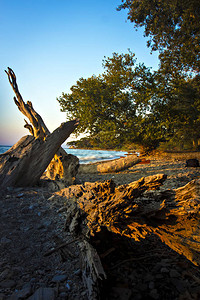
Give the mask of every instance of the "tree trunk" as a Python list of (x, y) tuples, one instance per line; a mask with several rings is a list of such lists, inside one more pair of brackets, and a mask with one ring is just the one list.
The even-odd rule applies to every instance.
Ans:
[(118, 172), (126, 169), (129, 168), (138, 163), (141, 162), (141, 158), (140, 160), (136, 155), (128, 155), (128, 156), (113, 160), (99, 163), (85, 165), (81, 165), (79, 169), (79, 173), (109, 173)]
[(0, 185), (3, 189), (8, 186), (25, 186), (34, 185), (38, 181), (57, 151), (58, 151), (61, 145), (66, 139), (74, 130), (77, 124), (76, 120), (64, 123), (51, 134), (47, 136), (45, 140), (38, 138), (37, 139), (32, 136), (26, 136), (24, 137), (10, 149), (5, 153), (0, 156)]
[[(25, 119), (25, 123), (24, 127), (28, 129), (33, 136), (37, 139), (45, 140), (50, 133), (43, 120), (41, 116), (35, 111), (31, 102), (30, 101), (24, 102), (22, 97), (19, 91), (18, 86), (16, 80), (16, 76), (12, 69), (8, 67), (8, 71), (4, 71), (8, 74), (8, 79), (12, 87), (15, 94), (14, 101), (18, 108), (29, 120), (31, 124), (29, 124)], [(72, 184), (78, 171), (79, 161), (77, 157), (72, 155), (67, 154), (64, 149), (60, 147), (57, 150), (57, 152), (54, 158), (52, 156), (52, 162), (47, 166), (47, 170), (46, 174), (50, 179), (57, 180), (62, 180), (66, 184)], [(77, 125), (79, 123), (76, 121)], [(41, 155), (38, 153), (39, 157)]]
[(175, 190), (157, 191), (159, 187), (166, 178), (162, 173), (156, 175), (147, 177), (131, 183), (127, 185), (123, 185), (116, 187), (114, 182), (110, 180), (104, 182), (86, 183), (83, 185), (72, 186), (56, 193), (54, 197), (62, 198), (66, 205), (67, 215), (65, 227), (73, 234), (83, 236), (89, 240), (93, 237), (107, 228), (107, 231), (139, 241), (140, 239), (145, 238), (150, 234), (156, 234), (170, 247), (179, 253), (184, 255), (192, 262), (196, 265), (200, 265), (200, 225), (199, 221), (200, 207), (200, 180), (193, 180), (185, 186)]

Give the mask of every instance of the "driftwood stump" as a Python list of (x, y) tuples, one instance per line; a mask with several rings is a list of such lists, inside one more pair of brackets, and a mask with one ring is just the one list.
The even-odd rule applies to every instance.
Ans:
[(34, 185), (40, 178), (44, 172), (60, 146), (66, 139), (74, 130), (77, 125), (76, 121), (68, 121), (70, 122), (64, 123), (51, 134), (47, 136), (45, 140), (41, 139), (37, 139), (32, 136), (25, 136), (9, 150), (0, 156), (0, 187), (4, 188), (8, 186), (27, 186)]
[[(44, 122), (41, 116), (35, 111), (31, 102), (30, 101), (24, 102), (22, 97), (19, 91), (17, 83), (15, 74), (11, 68), (7, 68), (9, 69), (5, 72), (7, 73), (9, 82), (15, 94), (14, 101), (18, 108), (28, 119), (30, 123), (28, 123), (25, 119), (25, 123), (24, 127), (28, 129), (31, 134), (35, 139), (39, 139), (45, 141), (50, 134), (50, 132)], [(47, 175), (50, 179), (57, 180), (62, 180), (66, 185), (74, 183), (74, 180), (78, 170), (79, 162), (78, 157), (67, 154), (64, 149), (60, 147), (62, 143), (57, 147), (56, 145), (56, 149), (55, 157), (51, 155), (52, 160), (51, 164), (50, 161), (46, 167), (47, 169)], [(78, 120), (76, 120), (74, 124), (76, 123), (76, 125), (70, 133), (73, 131), (78, 124)], [(42, 155), (38, 151), (38, 156)], [(70, 122), (67, 126), (69, 130), (69, 126)], [(66, 138), (70, 135), (66, 134)], [(66, 128), (66, 125), (63, 127)], [(20, 157), (20, 154), (17, 156)]]
[[(183, 187), (173, 190), (168, 190), (160, 191), (159, 188), (166, 179), (167, 176), (163, 174), (146, 177), (126, 185), (116, 186), (114, 182), (110, 180), (104, 182), (86, 183), (82, 185), (71, 186), (54, 194), (52, 200), (57, 198), (64, 203), (66, 210), (66, 218), (65, 229), (76, 237), (80, 237), (81, 240), (86, 240), (93, 248), (95, 239), (103, 243), (106, 237), (105, 232), (108, 232), (138, 241), (147, 237), (153, 234), (159, 236), (161, 240), (174, 250), (185, 257), (196, 265), (200, 265), (200, 225), (199, 221), (200, 209), (200, 180), (194, 180)], [(93, 268), (93, 272), (87, 273), (87, 288), (93, 296), (99, 283), (106, 275), (102, 276), (102, 271)], [(85, 254), (84, 260), (88, 260), (90, 265), (92, 257)], [(97, 299), (95, 298), (89, 297), (89, 299)]]

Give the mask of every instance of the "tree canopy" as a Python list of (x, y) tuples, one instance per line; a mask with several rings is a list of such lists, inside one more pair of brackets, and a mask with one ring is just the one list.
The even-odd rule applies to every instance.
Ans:
[(161, 63), (170, 65), (173, 60), (173, 65), (179, 69), (183, 69), (187, 71), (198, 72), (200, 71), (200, 9), (199, 0), (126, 0), (122, 0), (122, 4), (118, 8), (118, 10), (124, 9), (128, 9), (128, 19), (133, 22), (135, 27), (144, 27), (144, 35), (149, 38), (147, 45), (153, 50), (160, 50), (160, 55)]
[(137, 65), (135, 55), (130, 51), (126, 54), (121, 54), (113, 53), (112, 58), (104, 58), (103, 62), (104, 72), (98, 76), (93, 76), (87, 79), (80, 78), (75, 85), (71, 87), (71, 92), (67, 94), (63, 94), (58, 100), (63, 111), (66, 111), (68, 116), (80, 119), (80, 124), (77, 130), (78, 133), (85, 132), (89, 134), (91, 143), (95, 146), (103, 146), (107, 148), (115, 147), (119, 147), (124, 144), (133, 137), (138, 121), (139, 115), (143, 113), (148, 101), (151, 97), (153, 81), (153, 76), (150, 70), (143, 65)]
[[(120, 148), (129, 144), (137, 144), (148, 150), (152, 150), (163, 142), (168, 143), (168, 147), (192, 148), (190, 147), (198, 148), (200, 139), (199, 129), (200, 123), (200, 90), (199, 86), (200, 76), (187, 77), (179, 72), (169, 72), (165, 73), (162, 69), (153, 72), (142, 64), (137, 64), (134, 53), (130, 52), (123, 54), (113, 53), (112, 57), (104, 57), (103, 64), (104, 72), (98, 76), (93, 76), (87, 79), (81, 78), (71, 88), (70, 93), (64, 93), (58, 98), (62, 111), (66, 112), (68, 117), (80, 118), (80, 125), (77, 129), (77, 133), (87, 133), (89, 137), (82, 139), (82, 145), (89, 147), (114, 148)], [(76, 144), (81, 146), (81, 141)]]

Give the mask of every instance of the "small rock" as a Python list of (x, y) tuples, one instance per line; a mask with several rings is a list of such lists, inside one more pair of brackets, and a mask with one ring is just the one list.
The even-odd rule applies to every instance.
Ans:
[(179, 293), (182, 293), (186, 290), (187, 286), (187, 282), (182, 280), (176, 279), (178, 278), (175, 278), (171, 279), (172, 284), (174, 285)]
[(136, 287), (140, 292), (146, 291), (148, 287), (147, 284), (140, 282), (142, 283), (138, 283)]
[(160, 262), (161, 264), (166, 266), (167, 265), (171, 264), (172, 260), (173, 259), (167, 258), (163, 258)]
[(67, 276), (65, 275), (55, 275), (52, 280), (54, 282), (61, 282), (67, 279)]
[(152, 297), (154, 299), (159, 299), (159, 295), (157, 291), (157, 289), (155, 289), (151, 290), (151, 292), (149, 293), (150, 297)]
[(44, 271), (39, 269), (39, 270), (36, 271), (36, 274), (43, 275), (45, 272)]
[(67, 299), (67, 293), (63, 292), (59, 294), (60, 297), (66, 299)]
[(11, 288), (15, 286), (16, 284), (16, 282), (15, 281), (10, 279), (11, 280), (5, 280), (0, 282), (0, 287), (5, 288)]
[(150, 283), (149, 281), (149, 289), (151, 289), (151, 290), (155, 288), (155, 284), (152, 280)]
[(43, 225), (46, 227), (50, 226), (52, 222), (51, 220), (47, 220), (43, 222)]
[(21, 225), (20, 228), (21, 231), (25, 232), (29, 231), (32, 227)]
[(21, 290), (17, 291), (14, 292), (8, 300), (14, 300), (25, 299), (29, 296), (31, 295), (31, 287), (29, 286), (26, 287)]
[(13, 273), (11, 273), (10, 269), (7, 268), (1, 272), (0, 275), (0, 281), (2, 281), (2, 280), (10, 278), (10, 274), (13, 275)]
[(54, 289), (50, 288), (40, 287), (40, 288), (36, 290), (36, 291), (32, 296), (27, 299), (29, 300), (54, 300), (56, 299), (55, 294), (55, 293)]
[(13, 190), (17, 193), (23, 191), (23, 188), (21, 187), (17, 187), (19, 188), (13, 188)]
[(30, 283), (32, 284), (36, 282), (36, 277), (35, 279), (34, 277), (30, 279)]
[(68, 282), (67, 281), (66, 286), (69, 291), (71, 288), (69, 283), (71, 282)]
[(29, 206), (30, 211), (31, 210), (38, 207), (38, 204), (36, 203), (32, 204)]
[(139, 277), (137, 276), (137, 272), (138, 271), (134, 270), (131, 272), (132, 273), (128, 275), (128, 278), (135, 282), (135, 280)]
[(3, 237), (2, 239), (1, 237), (0, 243), (5, 244), (9, 244), (7, 243), (13, 242), (11, 240), (5, 237)]
[(22, 198), (24, 195), (24, 193), (21, 193), (17, 195), (16, 194), (16, 198)]
[(155, 278), (156, 276), (156, 279), (163, 279), (163, 275), (161, 274), (156, 274)]
[(81, 296), (83, 296), (87, 295), (87, 289), (85, 292), (84, 290), (81, 294)]
[(144, 278), (145, 283), (146, 282), (149, 282), (153, 280), (154, 280), (154, 276), (150, 273), (148, 273)]
[(136, 300), (142, 300), (143, 299), (142, 295), (137, 291), (139, 290), (132, 289), (132, 296), (131, 300), (133, 299)]
[(189, 159), (187, 160), (186, 161), (186, 167), (199, 167), (200, 166), (199, 163), (198, 159)]
[(169, 270), (167, 268), (163, 267), (163, 269), (162, 267), (160, 271), (162, 272), (160, 273), (169, 273)]
[(116, 299), (123, 300), (127, 300), (131, 299), (132, 293), (132, 291), (130, 289), (126, 288), (117, 287), (113, 287), (112, 290), (117, 297), (119, 297)]
[(170, 272), (170, 277), (173, 278), (175, 277), (176, 278), (181, 276), (179, 272), (177, 270), (173, 269), (171, 269)]

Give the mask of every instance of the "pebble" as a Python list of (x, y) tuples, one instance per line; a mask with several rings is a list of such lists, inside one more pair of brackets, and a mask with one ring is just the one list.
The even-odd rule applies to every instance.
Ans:
[(22, 198), (24, 195), (24, 193), (21, 193), (17, 195), (16, 198)]
[(10, 272), (11, 272), (9, 268), (7, 268), (1, 272), (0, 275), (0, 281), (1, 281), (9, 277)]
[(71, 288), (69, 284), (69, 282), (68, 283), (67, 281), (66, 286), (69, 291)]
[(29, 300), (53, 300), (57, 299), (55, 297), (55, 293), (54, 289), (50, 288), (40, 287), (40, 288), (36, 290), (36, 291), (32, 296), (27, 299)]
[(155, 288), (155, 284), (152, 280), (150, 283), (149, 281), (149, 289), (151, 289), (151, 290)]
[(152, 297), (154, 299), (159, 299), (159, 295), (157, 289), (152, 289), (154, 290), (151, 290), (149, 294), (151, 298)]
[(163, 279), (163, 275), (161, 274), (156, 274), (155, 278), (156, 276), (156, 279)]
[(170, 272), (170, 276), (171, 278), (178, 277), (176, 278), (180, 277), (180, 273), (176, 270), (175, 269), (171, 269)]
[(160, 273), (169, 273), (169, 270), (167, 268), (163, 267), (163, 269), (162, 267), (160, 271), (162, 272)]
[(2, 237), (0, 241), (0, 243), (5, 244), (9, 244), (7, 243), (13, 242), (11, 240), (5, 237)]
[(15, 286), (16, 284), (17, 283), (13, 280), (9, 279), (10, 280), (4, 280), (0, 282), (0, 287), (5, 288), (11, 288)]
[(155, 277), (151, 274), (149, 273), (145, 276), (144, 280), (145, 282), (149, 282), (153, 280), (154, 278)]
[(63, 292), (59, 294), (60, 297), (66, 299), (67, 299), (67, 293)]
[(142, 292), (147, 290), (148, 287), (147, 284), (140, 282), (142, 283), (138, 283), (136, 287), (137, 287), (138, 290)]
[(67, 279), (67, 275), (55, 275), (52, 279), (53, 282), (61, 282)]
[(112, 290), (114, 294), (119, 298), (116, 299), (123, 300), (131, 300), (132, 292), (130, 289), (126, 288), (117, 287), (113, 287)]
[(52, 223), (52, 221), (50, 220), (45, 220), (43, 223), (44, 226), (47, 227), (51, 225)]
[(183, 281), (179, 279), (175, 278), (174, 278), (172, 279), (171, 280), (172, 284), (174, 285), (179, 293), (183, 293), (186, 289), (187, 288), (187, 284), (186, 281)]
[(21, 290), (15, 291), (8, 300), (14, 300), (25, 299), (29, 296), (31, 295), (31, 286), (28, 286), (26, 287)]

